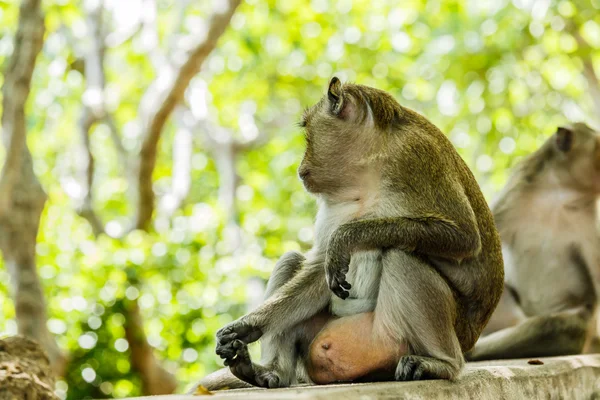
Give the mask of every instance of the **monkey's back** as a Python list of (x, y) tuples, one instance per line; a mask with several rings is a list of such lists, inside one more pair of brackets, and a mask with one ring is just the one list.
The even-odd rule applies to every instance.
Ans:
[[(420, 165), (413, 166), (414, 170), (429, 168), (429, 165), (440, 165), (440, 170), (431, 171), (430, 175), (448, 182), (455, 188), (459, 185), (473, 212), (480, 237), (481, 247), (480, 252), (474, 257), (457, 262), (439, 259), (431, 260), (453, 290), (457, 304), (456, 331), (463, 351), (468, 351), (473, 347), (498, 304), (502, 293), (504, 280), (504, 270), (500, 238), (491, 211), (473, 174), (447, 137), (434, 125), (424, 117), (414, 111), (403, 108), (409, 126), (418, 126), (418, 129), (401, 129), (400, 135), (404, 136), (402, 146), (420, 154), (412, 159)], [(447, 203), (443, 192), (436, 195), (440, 204)], [(435, 187), (435, 182), (431, 182), (431, 190), (443, 190)], [(440, 207), (452, 207), (452, 204), (444, 204)]]
[(464, 181), (463, 186), (475, 214), (481, 238), (481, 252), (477, 257), (469, 262), (473, 274), (472, 278), (476, 286), (472, 293), (464, 300), (459, 299), (458, 303), (462, 310), (462, 317), (457, 319), (457, 331), (471, 331), (470, 338), (466, 343), (462, 344), (463, 351), (468, 351), (474, 346), (479, 336), (487, 324), (500, 300), (504, 283), (504, 266), (500, 236), (496, 227), (492, 213), (474, 176), (460, 156), (456, 152), (457, 166), (463, 170), (462, 174)]

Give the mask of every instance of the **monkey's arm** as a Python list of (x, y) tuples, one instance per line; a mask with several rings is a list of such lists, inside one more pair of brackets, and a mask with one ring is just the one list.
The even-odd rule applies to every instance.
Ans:
[(473, 256), (480, 250), (481, 242), (478, 230), (475, 224), (465, 224), (459, 225), (451, 220), (430, 216), (432, 217), (412, 218), (404, 217), (361, 220), (342, 225), (333, 234), (328, 247), (328, 253), (335, 254), (340, 252), (392, 247), (401, 249), (407, 252), (413, 252), (451, 259), (459, 260)]
[(429, 215), (425, 217), (403, 217), (361, 220), (345, 224), (339, 227), (333, 234), (328, 245), (326, 263), (327, 281), (331, 290), (339, 297), (344, 298), (348, 296), (348, 284), (345, 279), (352, 253), (358, 250), (397, 248), (409, 253), (414, 253), (449, 259), (458, 261), (475, 256), (481, 249), (481, 240), (477, 226), (473, 218), (464, 218), (464, 222), (458, 223), (451, 219), (438, 216)]

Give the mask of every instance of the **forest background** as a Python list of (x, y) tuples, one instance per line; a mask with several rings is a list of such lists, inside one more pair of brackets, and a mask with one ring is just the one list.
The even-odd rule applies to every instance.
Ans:
[(297, 124), (303, 108), (319, 100), (332, 76), (390, 91), (404, 105), (422, 112), (446, 133), (475, 174), (489, 201), (502, 186), (512, 165), (539, 146), (560, 124), (581, 120), (598, 127), (600, 115), (600, 0), (407, 0), (400, 2), (377, 0), (119, 0), (1, 0), (0, 5), (0, 59), (2, 63), (2, 140), (0, 155), (0, 337), (22, 333), (38, 340), (48, 353), (58, 376), (57, 395), (70, 399), (122, 397), (184, 390), (190, 383), (221, 365), (213, 350), (215, 330), (260, 303), (265, 284), (276, 259), (286, 251), (310, 248), (315, 201), (304, 191), (296, 173), (305, 141)]

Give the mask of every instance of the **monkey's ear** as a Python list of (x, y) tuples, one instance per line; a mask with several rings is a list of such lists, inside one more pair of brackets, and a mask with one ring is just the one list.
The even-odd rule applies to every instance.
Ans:
[(558, 127), (556, 134), (556, 140), (555, 138), (556, 147), (561, 151), (566, 153), (571, 150), (573, 143), (573, 133), (570, 129), (563, 127)]
[(330, 109), (332, 113), (336, 116), (340, 114), (343, 109), (344, 103), (344, 98), (342, 88), (342, 84), (337, 77), (333, 77), (329, 84), (328, 93), (328, 97), (330, 104)]

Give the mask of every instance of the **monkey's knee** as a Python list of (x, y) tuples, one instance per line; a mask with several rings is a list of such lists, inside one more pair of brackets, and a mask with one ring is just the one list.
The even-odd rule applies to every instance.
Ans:
[(265, 299), (269, 298), (274, 292), (286, 283), (289, 282), (300, 268), (305, 259), (304, 255), (296, 251), (289, 251), (282, 256), (277, 262), (268, 281), (265, 293)]

